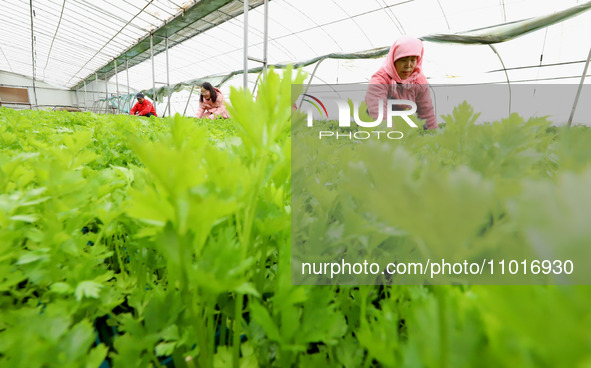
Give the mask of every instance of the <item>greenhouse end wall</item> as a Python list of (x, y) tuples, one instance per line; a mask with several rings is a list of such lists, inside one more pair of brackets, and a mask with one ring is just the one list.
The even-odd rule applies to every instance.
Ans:
[(41, 108), (45, 107), (66, 106), (74, 106), (76, 102), (76, 97), (74, 92), (60, 87), (51, 85), (43, 82), (35, 81), (35, 93), (33, 90), (33, 80), (27, 77), (5, 72), (0, 72), (0, 87), (25, 88), (28, 90), (29, 104), (23, 103), (12, 103), (3, 101), (3, 106), (19, 109), (28, 109), (33, 105), (37, 105)]

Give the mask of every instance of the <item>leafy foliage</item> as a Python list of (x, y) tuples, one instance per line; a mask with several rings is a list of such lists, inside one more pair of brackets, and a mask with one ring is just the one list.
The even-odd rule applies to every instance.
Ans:
[[(0, 367), (98, 367), (106, 360), (113, 367), (156, 367), (173, 362), (175, 367), (585, 367), (591, 364), (590, 288), (583, 286), (309, 286), (292, 284), (291, 241), (313, 231), (324, 235), (325, 243), (339, 251), (343, 238), (356, 236), (366, 257), (380, 257), (387, 247), (422, 250), (439, 257), (452, 246), (465, 257), (471, 257), (471, 243), (485, 246), (526, 244), (538, 252), (555, 252), (555, 257), (589, 243), (588, 211), (591, 205), (590, 129), (583, 127), (557, 128), (541, 118), (525, 121), (519, 116), (488, 124), (474, 125), (474, 111), (466, 104), (459, 106), (438, 131), (405, 130), (405, 138), (387, 148), (363, 144), (346, 155), (342, 141), (313, 146), (310, 136), (292, 137), (291, 105), (290, 84), (303, 82), (302, 74), (288, 70), (281, 76), (271, 70), (264, 78), (256, 102), (248, 92), (231, 91), (231, 119), (214, 121), (175, 117), (165, 119), (0, 109)], [(367, 202), (360, 202), (354, 194), (369, 181), (392, 183), (388, 188), (377, 188)], [(406, 194), (392, 205), (378, 195), (384, 191)], [(384, 157), (373, 165), (355, 165), (364, 157)], [(291, 216), (298, 216), (305, 228), (291, 228)], [(292, 186), (311, 189), (292, 199)], [(309, 241), (304, 250), (314, 255), (319, 245)], [(342, 172), (341, 159), (353, 163)], [(310, 166), (320, 156), (328, 159)], [(291, 160), (295, 154), (308, 160)]]

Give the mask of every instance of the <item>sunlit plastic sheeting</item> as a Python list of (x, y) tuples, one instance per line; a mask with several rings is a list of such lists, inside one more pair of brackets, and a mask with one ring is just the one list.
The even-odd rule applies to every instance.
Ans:
[[(540, 63), (540, 56), (543, 52), (542, 64), (560, 63), (585, 60), (591, 47), (591, 38), (589, 34), (591, 22), (591, 11), (579, 16), (551, 26), (544, 30), (540, 30), (532, 34), (497, 45), (497, 49), (508, 59), (511, 67), (530, 65), (535, 65)], [(520, 54), (517, 50), (531, 50), (531, 53), (522, 52), (520, 58), (516, 57)], [(580, 66), (579, 73), (582, 72), (582, 66)], [(527, 59), (528, 54), (530, 54), (531, 59)], [(537, 45), (537, 52), (534, 51)]]
[[(402, 34), (410, 34), (418, 37), (430, 34), (463, 32), (550, 14), (582, 3), (575, 0), (556, 1), (546, 0), (484, 0), (480, 1), (452, 0), (302, 0), (295, 2), (272, 0), (269, 4), (269, 33), (268, 64), (282, 64), (312, 60), (331, 53), (350, 53), (361, 50), (388, 47)], [(72, 85), (104, 66), (112, 67), (113, 60), (166, 21), (196, 1), (105, 0), (92, 2), (75, 0), (57, 0), (33, 1), (35, 31), (36, 78), (60, 85)], [(584, 60), (590, 47), (591, 15), (587, 12), (562, 22), (494, 46), (508, 69), (509, 78), (515, 81), (537, 78), (573, 78), (581, 75)], [(232, 17), (227, 11), (241, 11), (242, 2), (228, 2), (226, 11), (214, 11), (170, 36), (170, 40), (182, 40), (199, 31), (203, 32), (169, 49), (170, 84), (174, 85), (215, 75), (227, 75), (242, 68), (243, 36), (243, 15)], [(500, 59), (489, 46), (440, 45), (425, 41), (424, 71), (430, 81), (448, 81), (452, 83), (505, 82), (506, 78)], [(27, 1), (5, 0), (0, 18), (0, 69), (32, 77), (32, 67), (29, 8)], [(316, 77), (333, 83), (367, 81), (380, 65), (381, 60), (330, 62), (326, 59), (318, 68)], [(149, 58), (125, 71), (124, 64), (119, 64), (119, 82), (140, 89), (152, 89), (152, 66)], [(264, 7), (259, 6), (249, 11), (249, 56), (263, 59)], [(165, 85), (167, 68), (165, 53), (160, 53), (154, 57), (157, 89)], [(258, 62), (249, 62), (249, 68), (261, 67)], [(210, 29), (212, 22), (224, 22)], [(254, 87), (255, 75), (249, 86)], [(61, 23), (60, 18), (62, 6), (64, 10)]]
[[(169, 49), (169, 66), (171, 83), (175, 83), (189, 79), (193, 79), (204, 71), (209, 75), (224, 70), (233, 70), (242, 66), (241, 62), (242, 58), (241, 53), (242, 43), (242, 17), (238, 16), (216, 27), (210, 31), (203, 33)], [(131, 83), (144, 89), (151, 87), (152, 82), (151, 61), (148, 59), (129, 70), (130, 79)], [(154, 60), (157, 77), (157, 82), (166, 79), (166, 60), (165, 52), (155, 55)], [(250, 37), (256, 42), (262, 44), (262, 38)]]
[[(294, 4), (276, 0), (269, 3), (270, 22), (269, 63), (291, 62), (308, 59), (325, 54), (327, 50), (351, 52), (366, 48), (375, 37), (361, 37), (362, 31), (341, 8), (345, 2), (322, 1), (316, 2), (314, 8), (323, 14), (340, 14), (340, 18), (327, 18), (323, 24), (315, 23), (323, 18), (314, 19), (309, 13), (313, 10), (300, 3)], [(215, 73), (228, 73), (241, 68), (243, 41), (242, 27), (243, 17), (240, 16), (170, 49), (170, 60), (179, 59), (171, 62), (171, 84)], [(263, 8), (259, 7), (250, 12), (249, 55), (262, 59), (263, 47)], [(142, 88), (150, 88), (151, 63), (145, 62), (130, 70), (130, 81)], [(184, 73), (177, 66), (188, 58), (192, 60), (192, 67), (185, 68)], [(369, 10), (381, 9), (376, 2), (369, 2), (375, 5)], [(158, 54), (155, 65), (161, 65)], [(167, 69), (156, 68), (161, 73)], [(254, 62), (251, 67), (261, 65)], [(358, 32), (353, 35), (352, 30)], [(380, 16), (379, 12), (375, 15)]]
[[(98, 69), (98, 73), (108, 78), (112, 77), (117, 69), (114, 65), (116, 63), (121, 66), (125, 63), (129, 68), (151, 59), (151, 56), (165, 53), (166, 49), (179, 45), (190, 39), (194, 36), (225, 23), (231, 23), (235, 17), (243, 12), (243, 3), (239, 0), (201, 0), (167, 22), (161, 27), (146, 35), (121, 54), (112, 62), (108, 62)], [(264, 0), (249, 0), (249, 9), (253, 9), (262, 4)], [(83, 81), (90, 81), (94, 79), (94, 75), (90, 74)], [(78, 87), (84, 82), (80, 81)]]
[[(345, 53), (379, 47), (388, 47), (403, 33), (419, 37), (432, 33), (447, 33), (487, 27), (541, 15), (547, 15), (578, 3), (574, 0), (561, 2), (560, 7), (554, 1), (461, 1), (429, 0), (397, 1), (375, 0), (365, 2), (321, 0), (293, 2), (274, 0), (269, 3), (269, 64), (282, 64), (309, 61), (332, 52)], [(531, 80), (532, 70), (514, 68), (540, 65), (540, 54), (544, 54), (543, 63), (568, 63), (582, 60), (589, 48), (588, 39), (580, 36), (585, 30), (590, 31), (591, 20), (588, 12), (558, 24), (495, 46), (507, 68), (511, 69), (510, 78)], [(207, 76), (229, 74), (242, 69), (242, 15), (170, 49), (170, 80), (173, 85), (192, 80), (201, 80)], [(446, 83), (504, 83), (507, 78), (500, 59), (489, 46), (466, 46), (450, 44), (441, 45), (425, 41), (424, 71), (430, 81)], [(317, 77), (332, 83), (368, 81), (382, 62), (349, 61), (345, 70), (344, 63), (323, 61), (317, 72)], [(262, 59), (263, 6), (249, 11), (249, 55)], [(146, 62), (130, 69), (130, 81), (135, 87), (151, 89), (151, 65)], [(562, 77), (580, 74), (583, 65), (573, 64), (569, 72), (561, 68)], [(164, 75), (166, 68), (162, 55), (155, 57), (157, 75)], [(559, 69), (542, 66), (535, 74), (546, 77)], [(261, 65), (255, 62), (249, 62), (250, 69)], [(305, 69), (313, 70), (315, 65)]]
[[(4, 0), (0, 14), (0, 50), (0, 69), (37, 78), (44, 81), (63, 86), (71, 86), (81, 78), (91, 73), (120, 54), (141, 37), (161, 26), (190, 2), (184, 1), (155, 0), (148, 2), (141, 0), (106, 0), (100, 1), (64, 0), (54, 0), (32, 1), (33, 17), (34, 43), (31, 39), (31, 21), (30, 2), (19, 0)], [(34, 47), (35, 69), (33, 73), (32, 58), (32, 47)]]
[(447, 33), (431, 34), (421, 37), (425, 40), (436, 42), (447, 42), (471, 44), (493, 44), (507, 41), (516, 37), (520, 37), (530, 32), (556, 24), (591, 9), (591, 2), (587, 2), (558, 12), (546, 15), (504, 24), (472, 31), (456, 33)]
[[(399, 30), (422, 32), (418, 37), (431, 31), (466, 30), (473, 26), (472, 20), (481, 27), (502, 23), (504, 19), (514, 19), (524, 6), (507, 2), (502, 10), (498, 1), (476, 2), (452, 2), (428, 0), (403, 1), (399, 2), (369, 1), (365, 10), (358, 2), (317, 1), (309, 7), (302, 1), (296, 5), (283, 1), (276, 0), (269, 3), (270, 23), (269, 64), (303, 61), (331, 52), (351, 52), (377, 45), (388, 46), (400, 35)], [(200, 35), (170, 50), (171, 60), (170, 73), (173, 84), (210, 75), (229, 73), (241, 69), (242, 37), (242, 15)], [(472, 79), (478, 76), (484, 81), (503, 82), (506, 78), (505, 73), (482, 74), (502, 67), (496, 54), (488, 47), (459, 48), (448, 45), (441, 47), (425, 42), (425, 72), (429, 78)], [(250, 56), (262, 57), (262, 6), (250, 12)], [(150, 88), (151, 65), (137, 65), (129, 71), (132, 83)], [(519, 64), (528, 59), (539, 59), (541, 43), (527, 40), (527, 44), (531, 50)], [(353, 68), (360, 74), (357, 78), (340, 76), (339, 80), (367, 80), (375, 71), (368, 68)], [(325, 73), (334, 73), (334, 69), (319, 67), (318, 78), (334, 81), (338, 78)], [(167, 70), (160, 57), (156, 57), (156, 74), (162, 74)], [(536, 2), (538, 9), (551, 9), (549, 2)], [(524, 48), (519, 46), (514, 56), (519, 60)], [(503, 47), (498, 47), (503, 59), (507, 57)], [(504, 61), (513, 67), (513, 60)], [(319, 14), (329, 14), (322, 18)], [(256, 67), (256, 62), (248, 67)]]
[(396, 38), (400, 37), (403, 33), (396, 24), (394, 18), (385, 11), (380, 10), (358, 15), (354, 19), (360, 26), (364, 32), (371, 40), (371, 48), (386, 46), (392, 45)]

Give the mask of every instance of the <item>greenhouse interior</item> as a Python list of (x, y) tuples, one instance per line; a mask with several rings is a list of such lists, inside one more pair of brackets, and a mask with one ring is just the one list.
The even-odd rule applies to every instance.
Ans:
[(397, 36), (410, 35), (423, 39), (425, 44), (424, 72), (431, 84), (542, 83), (577, 83), (581, 81), (591, 42), (585, 37), (591, 15), (588, 2), (562, 1), (559, 7), (553, 1), (451, 1), (447, 3), (425, 0), (401, 1), (373, 0), (361, 2), (347, 1), (300, 1), (296, 4), (286, 1), (106, 1), (90, 4), (83, 1), (41, 1), (29, 3), (9, 0), (3, 5), (0, 68), (3, 103), (14, 108), (43, 108), (70, 107), (97, 113), (128, 113), (136, 92), (145, 91), (151, 96), (156, 92), (156, 107), (164, 116), (178, 113), (191, 116), (197, 109), (197, 94), (193, 87), (207, 80), (227, 94), (231, 86), (245, 86), (254, 92), (264, 66), (293, 64), (304, 68), (313, 82), (327, 84), (366, 83), (381, 64), (387, 51)]
[(517, 0), (2, 0), (0, 11), (0, 367), (169, 367), (343, 367), (348, 368), (591, 367), (591, 78), (591, 1)]

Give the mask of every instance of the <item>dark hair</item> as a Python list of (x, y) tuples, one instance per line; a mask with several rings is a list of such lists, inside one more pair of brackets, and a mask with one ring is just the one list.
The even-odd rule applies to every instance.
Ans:
[[(201, 87), (206, 89), (209, 90), (210, 94), (210, 98), (212, 102), (215, 102), (217, 99), (217, 94), (213, 86), (208, 82), (204, 82), (201, 86)], [(201, 95), (200, 98), (200, 102), (203, 102), (203, 95)]]

